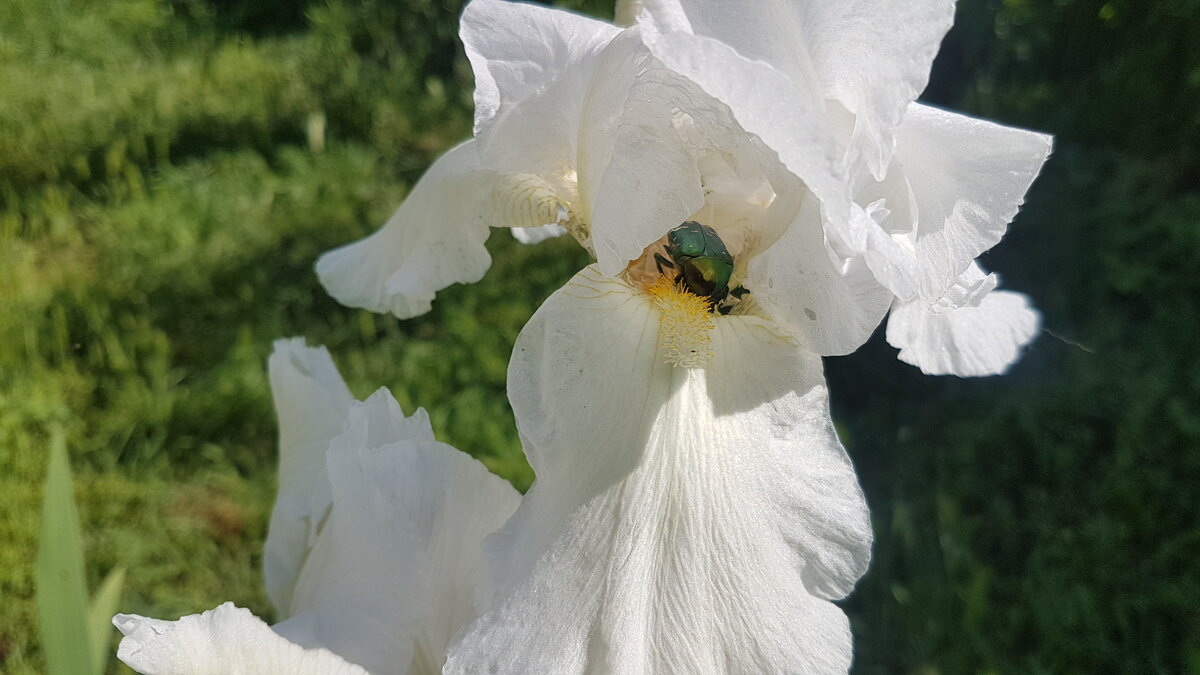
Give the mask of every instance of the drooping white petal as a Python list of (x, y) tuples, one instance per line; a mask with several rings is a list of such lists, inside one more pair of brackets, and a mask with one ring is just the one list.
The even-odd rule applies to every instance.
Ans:
[(479, 280), (491, 263), (485, 244), (496, 208), (491, 198), (495, 177), (481, 170), (473, 141), (467, 141), (451, 150), (434, 162), (390, 219), (379, 231), (364, 239), (321, 255), (316, 267), (320, 280), (330, 294), (342, 304), (378, 312), (390, 312), (401, 318), (409, 318), (429, 311), (435, 292), (455, 283), (469, 283)]
[(998, 243), (1051, 150), (1050, 136), (1011, 128), (914, 103), (897, 133), (896, 164), (911, 188), (916, 210), (917, 225), (914, 243), (921, 275), (921, 291), (927, 301), (937, 299), (978, 255)]
[(332, 499), (325, 468), (325, 455), (331, 440), (340, 433), (353, 398), (324, 347), (307, 348), (303, 337), (277, 341), (269, 362), (271, 386), (280, 429), (279, 492), (271, 517), (268, 534), (263, 550), (264, 572), (267, 592), (282, 618), (291, 615), (291, 596), (302, 564), (315, 539), (317, 527), (325, 517)]
[(588, 268), (547, 301), (521, 333), (510, 368), (509, 395), (538, 481), (508, 525), (487, 542), (494, 583), (493, 605), (451, 648), (446, 673), (840, 672), (849, 666), (851, 645), (846, 616), (826, 599), (844, 596), (867, 567), (871, 535), (867, 511), (852, 468), (832, 429), (819, 357), (804, 351), (760, 317), (714, 317), (713, 357), (705, 368), (677, 368), (664, 364), (658, 343), (658, 315), (645, 296)]
[(403, 319), (428, 312), (436, 292), (454, 283), (470, 283), (480, 279), (491, 263), (485, 245), (490, 227), (538, 227), (560, 221), (560, 186), (538, 175), (516, 172), (498, 172), (482, 169), (474, 140), (460, 144), (435, 161), (390, 219), (379, 231), (360, 241), (324, 254), (317, 262), (317, 273), (329, 293), (345, 305), (392, 313)]
[(984, 376), (1004, 373), (1019, 357), (1021, 349), (1037, 334), (1040, 324), (1039, 314), (1031, 308), (1027, 297), (1019, 293), (994, 290), (997, 283), (995, 275), (987, 275), (976, 265), (972, 265), (942, 298), (932, 303), (918, 298), (909, 302), (897, 302), (889, 316), (886, 335), (888, 342), (900, 350), (898, 357), (904, 362), (917, 366), (928, 375)]
[(882, 319), (893, 298), (892, 292), (878, 282), (861, 255), (839, 264), (829, 253), (820, 224), (819, 206), (810, 198), (806, 197), (795, 220), (774, 245), (750, 262), (747, 286), (772, 318), (794, 335), (803, 337), (805, 348), (824, 355), (840, 355), (852, 352), (866, 341)]
[(385, 389), (351, 408), (345, 431), (332, 441), (326, 460), (333, 498), (332, 510), (303, 566), (292, 602), (293, 616), (275, 629), (298, 644), (329, 649), (377, 674), (437, 672), (450, 636), (474, 617), (473, 595), (482, 567), (479, 545), (485, 535), (498, 528), (516, 507), (519, 497), (514, 489), (467, 455), (434, 440), (427, 416), (422, 410), (407, 419)]
[(117, 614), (112, 621), (124, 636), (118, 649), (118, 658), (140, 673), (153, 675), (367, 675), (367, 671), (324, 649), (306, 649), (283, 638), (247, 610), (227, 603), (201, 614), (185, 616), (176, 621), (164, 621), (133, 615)]
[[(934, 56), (953, 19), (953, 0), (915, 0), (903, 3), (884, 0), (827, 0), (820, 2), (795, 2), (787, 0), (754, 0), (734, 3), (723, 0), (647, 0), (646, 7), (651, 15), (677, 16), (682, 11), (691, 32), (726, 44), (747, 60), (766, 63), (801, 89), (816, 89), (821, 97), (835, 99), (857, 118), (846, 158), (853, 173), (858, 165), (880, 178), (891, 156), (893, 131), (900, 122), (906, 107), (925, 88)], [(682, 23), (676, 18), (664, 21), (678, 28)], [(764, 96), (774, 92), (776, 87), (764, 87)]]

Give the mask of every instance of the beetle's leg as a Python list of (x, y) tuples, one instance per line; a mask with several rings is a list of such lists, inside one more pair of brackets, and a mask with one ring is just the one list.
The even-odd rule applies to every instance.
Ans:
[(654, 258), (659, 273), (662, 274), (664, 266), (670, 268), (674, 269), (676, 265), (659, 253), (655, 253)]
[(749, 294), (749, 290), (742, 286), (738, 286), (730, 291), (730, 295), (739, 300), (745, 295)]
[(726, 315), (730, 313), (732, 306), (726, 305), (722, 305), (717, 307), (718, 313), (722, 315)]

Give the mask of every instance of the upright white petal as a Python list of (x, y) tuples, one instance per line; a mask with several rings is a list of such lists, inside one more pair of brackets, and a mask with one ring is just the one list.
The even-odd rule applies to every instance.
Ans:
[(854, 167), (863, 166), (876, 178), (881, 177), (891, 157), (894, 132), (904, 115), (906, 108), (927, 85), (932, 62), (954, 18), (954, 0), (909, 0), (905, 2), (886, 0), (837, 0), (830, 2), (786, 3), (781, 0), (768, 0), (770, 4), (801, 8), (804, 12), (805, 44), (810, 45), (813, 62), (827, 95), (843, 104), (857, 119), (847, 155), (852, 174), (858, 173)]
[(889, 316), (886, 336), (889, 343), (900, 350), (898, 357), (903, 361), (919, 367), (925, 374), (937, 375), (984, 376), (1004, 373), (1019, 357), (1021, 349), (1036, 335), (1040, 326), (1040, 315), (1031, 308), (1027, 297), (1018, 293), (994, 290), (997, 283), (995, 275), (987, 275), (973, 264), (940, 299), (932, 303), (918, 298), (909, 302), (897, 302)]
[(560, 203), (582, 222), (590, 221), (586, 196), (579, 193), (581, 164), (595, 161), (608, 162), (604, 149), (591, 147), (586, 132), (592, 123), (585, 120), (595, 84), (606, 80), (595, 75), (608, 44), (620, 31), (606, 23), (559, 10), (529, 4), (494, 0), (473, 0), (464, 11), (461, 35), (476, 76), (476, 136), (483, 165), (496, 171), (536, 174), (554, 189)]
[(917, 217), (915, 247), (921, 276), (920, 289), (927, 301), (934, 300), (962, 274), (977, 256), (998, 243), (1051, 150), (1051, 136), (1012, 128), (914, 103), (897, 133), (896, 164), (911, 188)]
[(353, 398), (324, 347), (307, 348), (303, 337), (277, 341), (269, 362), (271, 388), (280, 429), (279, 492), (272, 514), (263, 553), (265, 582), (268, 594), (282, 618), (291, 615), (291, 596), (302, 564), (315, 539), (317, 527), (325, 517), (332, 499), (325, 468), (325, 455), (331, 440), (340, 433)]
[(653, 55), (667, 67), (691, 80), (709, 95), (729, 106), (734, 118), (745, 131), (754, 134), (773, 150), (786, 168), (800, 178), (823, 203), (826, 217), (837, 226), (849, 218), (849, 193), (842, 168), (843, 155), (820, 99), (802, 83), (796, 82), (770, 64), (743, 56), (727, 44), (715, 38), (678, 31), (660, 32), (660, 26), (653, 23), (639, 24), (643, 39)]
[(495, 176), (481, 171), (474, 141), (467, 141), (451, 150), (434, 162), (386, 224), (374, 234), (360, 241), (323, 254), (317, 263), (317, 272), (327, 291), (342, 304), (378, 312), (390, 312), (401, 318), (409, 318), (428, 311), (436, 292), (452, 284), (478, 281), (490, 265), (490, 257), (484, 245), (489, 233), (489, 225), (496, 224), (494, 198)]
[(634, 29), (611, 42), (598, 65), (582, 135), (593, 152), (579, 166), (580, 194), (591, 207), (592, 241), (600, 270), (613, 276), (672, 228), (689, 219), (699, 219), (717, 230), (736, 255), (761, 251), (775, 240), (790, 217), (774, 228), (765, 211), (775, 208), (775, 194), (802, 190), (799, 180), (782, 165), (775, 153), (741, 127), (727, 104), (717, 100), (649, 54)]
[(841, 672), (849, 668), (851, 644), (846, 617), (827, 599), (843, 597), (867, 567), (871, 535), (867, 511), (852, 468), (832, 429), (819, 357), (804, 351), (761, 318), (714, 317), (713, 358), (702, 370), (665, 365), (658, 344), (658, 313), (643, 295), (588, 268), (547, 301), (521, 333), (510, 368), (510, 398), (538, 480), (509, 524), (486, 542), (494, 576), (493, 605), (452, 647), (445, 672), (582, 673), (770, 672)]
[[(595, 55), (605, 44), (619, 33), (619, 29), (602, 21), (555, 9), (503, 0), (471, 0), (464, 10), (460, 25), (460, 36), (475, 74), (475, 131), (477, 135), (500, 111), (512, 109), (544, 90), (552, 88), (565, 94), (556, 101), (560, 107), (558, 120), (577, 120), (588, 72), (580, 64)], [(560, 90), (559, 82), (567, 85)]]
[(278, 632), (304, 647), (324, 647), (377, 674), (437, 672), (450, 636), (475, 617), (473, 594), (482, 569), (480, 543), (485, 535), (499, 527), (516, 508), (519, 497), (513, 488), (467, 455), (434, 440), (427, 416), (421, 411), (407, 419), (385, 389), (351, 408), (345, 431), (333, 440), (326, 460), (333, 497), (332, 510), (303, 566), (292, 601), (293, 617), (275, 627)]
[[(953, 19), (953, 0), (911, 0), (903, 3), (886, 0), (825, 0), (818, 2), (797, 2), (786, 0), (753, 0), (734, 3), (723, 0), (647, 0), (646, 6), (651, 14), (678, 15), (681, 10), (692, 33), (726, 43), (747, 60), (768, 64), (799, 87), (818, 91), (820, 97), (836, 100), (855, 116), (855, 126), (848, 150), (849, 166), (868, 169), (876, 178), (881, 177), (891, 155), (893, 131), (900, 122), (906, 107), (925, 88), (934, 56)], [(777, 88), (764, 86), (766, 96)], [(669, 22), (681, 25), (677, 18)]]
[(118, 657), (137, 672), (150, 675), (367, 675), (367, 671), (342, 659), (328, 650), (303, 648), (286, 640), (247, 610), (226, 603), (201, 614), (185, 616), (176, 621), (164, 621), (133, 615), (118, 614), (112, 621), (124, 636), (118, 649)]
[(822, 84), (813, 63), (809, 45), (804, 42), (806, 37), (805, 12), (812, 11), (799, 3), (747, 1), (735, 4), (700, 0), (645, 0), (642, 21), (661, 31), (678, 31), (714, 39), (727, 45), (740, 55), (769, 65), (786, 76), (802, 89), (814, 95), (822, 95)]
[(590, 207), (593, 246), (601, 271), (614, 276), (648, 246), (704, 205), (704, 194), (696, 157), (675, 128), (681, 112), (691, 112), (703, 93), (685, 89), (688, 83), (656, 62), (634, 34), (625, 33), (605, 51), (593, 82), (581, 135), (588, 151), (579, 164), (581, 196)]
[(879, 283), (862, 256), (838, 263), (828, 250), (819, 222), (819, 207), (812, 198), (806, 198), (794, 222), (774, 245), (751, 262), (747, 286), (769, 314), (792, 334), (802, 338), (806, 348), (822, 355), (838, 355), (850, 353), (863, 344), (879, 324), (892, 301), (893, 293)]
[[(560, 184), (557, 194), (575, 217), (590, 227), (590, 245), (603, 272), (614, 275), (672, 228), (695, 214), (720, 187), (722, 177), (711, 175), (714, 165), (729, 164), (725, 174), (770, 173), (756, 164), (780, 164), (774, 153), (740, 127), (728, 107), (679, 74), (667, 68), (649, 53), (636, 28), (619, 34), (613, 27), (555, 10), (517, 3), (476, 0), (465, 13), (463, 34), (476, 69), (489, 92), (499, 80), (510, 84), (495, 88), (504, 104), (488, 116), (478, 133), (482, 163), (490, 169), (506, 172), (534, 172)], [(752, 187), (735, 196), (744, 201), (769, 179), (764, 175), (746, 177)], [(757, 232), (760, 246), (769, 245), (778, 232)], [(540, 74), (537, 88), (524, 81), (534, 72)], [(514, 46), (513, 34), (532, 35)]]

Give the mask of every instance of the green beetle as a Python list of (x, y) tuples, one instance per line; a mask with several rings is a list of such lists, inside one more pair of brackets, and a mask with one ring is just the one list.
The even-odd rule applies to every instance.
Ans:
[(670, 260), (657, 252), (654, 257), (659, 272), (663, 274), (663, 267), (679, 270), (674, 280), (691, 293), (708, 299), (716, 310), (724, 315), (732, 308), (723, 304), (730, 295), (739, 299), (749, 291), (739, 286), (730, 290), (729, 283), (734, 267), (734, 260), (723, 242), (713, 228), (693, 221), (686, 221), (668, 232), (665, 248)]

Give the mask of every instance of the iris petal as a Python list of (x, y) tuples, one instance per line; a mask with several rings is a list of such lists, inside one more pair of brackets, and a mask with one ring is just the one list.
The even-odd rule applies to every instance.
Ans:
[(997, 282), (994, 275), (987, 276), (973, 264), (940, 300), (932, 303), (918, 298), (906, 303), (896, 302), (889, 317), (886, 336), (889, 343), (900, 349), (899, 358), (906, 363), (920, 367), (923, 372), (934, 375), (984, 376), (1003, 373), (1020, 357), (1021, 349), (1035, 337), (1040, 327), (1040, 315), (1031, 307), (1027, 297), (1018, 293), (993, 290)]
[(493, 584), (490, 607), (450, 651), (446, 672), (599, 673), (690, 672), (839, 672), (850, 665), (851, 643), (846, 616), (828, 600), (845, 596), (868, 565), (871, 537), (869, 518), (854, 471), (832, 428), (819, 357), (803, 350), (768, 321), (752, 316), (714, 318), (713, 357), (704, 368), (676, 368), (664, 363), (658, 341), (658, 316), (645, 295), (592, 269), (586, 269), (544, 304), (519, 337), (510, 369), (509, 395), (538, 480), (509, 524), (486, 542)]
[(125, 636), (118, 650), (118, 658), (144, 675), (215, 675), (219, 674), (304, 675), (367, 675), (367, 671), (324, 649), (305, 649), (276, 634), (262, 621), (245, 610), (226, 603), (212, 610), (173, 621), (164, 621), (133, 615), (117, 615), (112, 622)]

